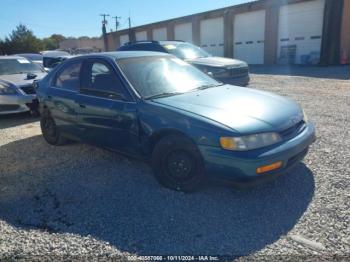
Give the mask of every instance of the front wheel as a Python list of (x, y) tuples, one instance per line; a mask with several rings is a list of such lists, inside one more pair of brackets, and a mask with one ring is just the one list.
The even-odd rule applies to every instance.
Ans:
[(58, 129), (54, 120), (49, 113), (50, 112), (45, 112), (41, 117), (40, 124), (42, 132), (44, 138), (49, 144), (54, 145), (61, 145), (65, 143), (66, 139), (63, 137)]
[(204, 176), (204, 171), (201, 156), (197, 148), (190, 139), (180, 135), (170, 135), (161, 139), (156, 145), (152, 155), (152, 165), (157, 179), (159, 183), (168, 188), (179, 191), (188, 192), (195, 191), (199, 186), (203, 180)]

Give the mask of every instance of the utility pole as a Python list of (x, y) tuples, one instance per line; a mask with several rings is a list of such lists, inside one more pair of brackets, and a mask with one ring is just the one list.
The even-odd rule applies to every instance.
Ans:
[(116, 17), (111, 17), (115, 19), (115, 30), (117, 31), (120, 24), (118, 20), (119, 19), (121, 19), (121, 17), (115, 16)]
[(130, 16), (128, 17), (129, 29), (131, 28), (131, 17)]
[(108, 15), (110, 14), (100, 14), (101, 17), (103, 17), (102, 24), (102, 30), (104, 42), (104, 45), (105, 51), (108, 51), (108, 44), (107, 33), (106, 26), (107, 22), (106, 17), (110, 16)]

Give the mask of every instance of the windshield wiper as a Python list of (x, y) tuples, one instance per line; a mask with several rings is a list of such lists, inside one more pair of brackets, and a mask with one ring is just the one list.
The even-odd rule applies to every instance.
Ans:
[(166, 92), (162, 93), (146, 97), (145, 99), (149, 100), (154, 99), (166, 97), (171, 96), (183, 94), (182, 92)]
[(224, 85), (223, 83), (220, 83), (216, 84), (210, 84), (202, 85), (196, 88), (198, 90), (208, 89), (209, 88), (216, 87)]

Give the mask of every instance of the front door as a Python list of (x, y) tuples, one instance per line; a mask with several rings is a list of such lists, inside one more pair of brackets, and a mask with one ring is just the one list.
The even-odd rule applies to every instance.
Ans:
[(85, 139), (92, 143), (105, 147), (133, 154), (138, 153), (138, 126), (136, 106), (114, 67), (107, 61), (103, 59), (87, 59), (83, 66), (80, 91), (77, 96), (76, 102), (79, 106), (78, 117), (79, 125), (83, 130)]

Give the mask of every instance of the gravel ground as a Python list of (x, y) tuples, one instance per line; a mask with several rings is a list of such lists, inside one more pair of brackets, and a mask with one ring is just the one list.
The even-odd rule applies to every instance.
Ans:
[[(324, 72), (328, 78), (279, 75), (263, 72), (261, 68), (252, 77), (251, 87), (272, 91), (296, 100), (302, 105), (309, 117), (317, 125), (318, 139), (303, 163), (289, 173), (268, 184), (246, 189), (238, 189), (226, 184), (210, 182), (200, 192), (189, 194), (174, 192), (160, 187), (152, 176), (151, 169), (144, 163), (101, 149), (86, 145), (74, 143), (61, 147), (50, 146), (41, 138), (38, 120), (27, 115), (0, 117), (0, 258), (20, 259), (29, 258), (113, 258), (117, 260), (127, 260), (129, 255), (227, 255), (237, 257), (241, 260), (294, 260), (298, 258), (316, 260), (350, 260), (350, 163), (350, 83), (345, 76), (350, 71), (348, 67), (337, 70), (333, 77), (327, 68), (312, 69), (311, 76), (316, 69), (319, 77)], [(307, 68), (301, 71), (307, 76)]]

